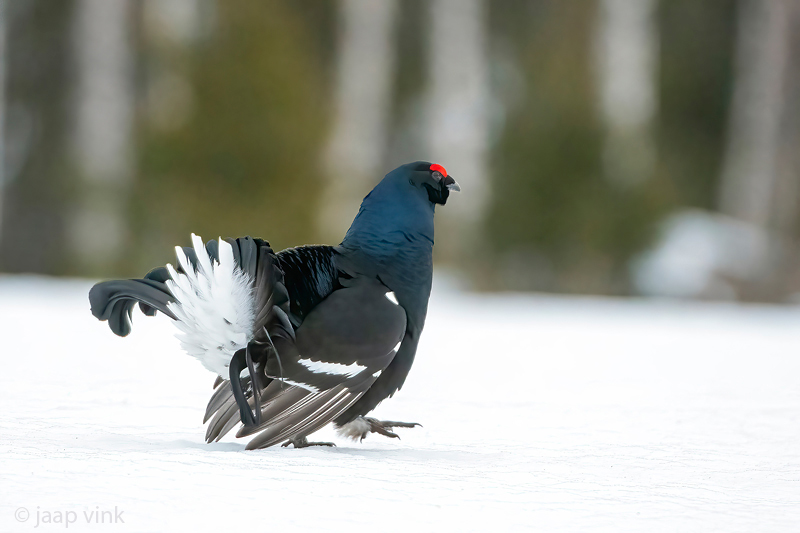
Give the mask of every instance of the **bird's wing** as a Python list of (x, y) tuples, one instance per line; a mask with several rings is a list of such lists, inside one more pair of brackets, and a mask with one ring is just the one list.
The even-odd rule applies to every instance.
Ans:
[(277, 263), (284, 274), (284, 282), (290, 297), (290, 319), (293, 325), (297, 328), (314, 307), (340, 286), (338, 280), (340, 274), (335, 263), (335, 257), (338, 255), (334, 247), (322, 245), (308, 245), (282, 250), (276, 254)]
[(371, 411), (383, 400), (392, 396), (402, 387), (413, 364), (420, 336), (424, 325), (432, 280), (432, 261), (430, 257), (416, 263), (417, 269), (403, 269), (399, 271), (391, 262), (375, 262), (357, 250), (349, 250), (340, 246), (338, 264), (345, 270), (351, 272), (374, 272), (382, 282), (392, 289), (397, 300), (406, 313), (407, 323), (403, 340), (390, 364), (371, 387), (349, 408), (333, 421), (338, 426), (342, 426)]
[[(276, 349), (267, 358), (264, 373), (271, 380), (260, 393), (261, 424), (242, 427), (237, 436), (245, 436), (260, 432), (248, 445), (249, 449), (267, 447), (290, 439), (304, 437), (325, 425), (352, 405), (375, 381), (391, 362), (406, 329), (406, 312), (386, 297), (387, 288), (375, 279), (360, 278), (346, 282), (347, 286), (335, 291), (310, 312), (296, 332), (296, 338), (280, 337), (271, 339)], [(208, 441), (219, 439), (241, 420), (239, 410), (232, 397), (230, 383), (222, 380), (209, 403), (206, 420), (213, 415), (207, 434)], [(253, 408), (256, 400), (251, 393), (247, 399)]]

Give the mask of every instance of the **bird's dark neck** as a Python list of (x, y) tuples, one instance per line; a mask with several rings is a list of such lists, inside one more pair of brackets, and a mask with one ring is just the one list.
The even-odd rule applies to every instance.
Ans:
[(383, 257), (400, 249), (413, 248), (415, 253), (430, 253), (434, 239), (434, 204), (428, 201), (423, 192), (418, 192), (423, 198), (396, 191), (400, 185), (385, 181), (378, 184), (364, 200), (341, 245), (353, 249), (361, 249), (377, 257)]
[(429, 201), (424, 191), (419, 191), (419, 198), (400, 189), (406, 186), (405, 181), (395, 182), (385, 179), (365, 198), (358, 213), (339, 248), (355, 268), (364, 274), (378, 276), (382, 282), (394, 292), (398, 302), (406, 309), (410, 330), (421, 331), (425, 320), (432, 279), (432, 252), (434, 241), (434, 204)]
[(425, 320), (432, 279), (432, 256), (433, 240), (423, 236), (411, 235), (399, 232), (378, 235), (367, 232), (359, 232), (357, 238), (349, 235), (338, 249), (356, 273), (376, 277), (394, 292), (399, 303), (407, 312), (409, 331), (416, 333), (422, 330)]

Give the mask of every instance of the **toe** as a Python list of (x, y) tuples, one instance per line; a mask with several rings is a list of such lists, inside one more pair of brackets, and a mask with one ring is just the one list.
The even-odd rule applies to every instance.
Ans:
[(422, 425), (418, 423), (412, 423), (392, 421), (382, 421), (381, 423), (384, 427), (389, 428), (397, 427), (408, 428), (412, 428), (417, 426), (422, 427)]

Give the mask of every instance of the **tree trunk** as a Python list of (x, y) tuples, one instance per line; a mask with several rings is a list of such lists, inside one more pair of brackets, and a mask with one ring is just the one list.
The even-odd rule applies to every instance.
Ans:
[(767, 235), (770, 243), (762, 257), (757, 258), (758, 269), (748, 279), (740, 280), (740, 297), (748, 299), (780, 299), (788, 289), (790, 272), (795, 269), (796, 249), (788, 242), (797, 213), (797, 176), (796, 144), (787, 147), (787, 139), (796, 139), (798, 105), (787, 93), (791, 80), (790, 65), (797, 66), (791, 55), (792, 26), (797, 24), (798, 9), (793, 0), (740, 0), (736, 46), (736, 70), (726, 152), (721, 175), (719, 203), (722, 212), (745, 222)]
[(488, 89), (487, 41), (484, 3), (480, 0), (435, 0), (430, 4), (429, 57), (429, 92), (426, 130), (431, 161), (441, 164), (453, 173), (467, 194), (450, 208), (462, 217), (479, 217), (487, 203), (488, 109), (489, 100)]
[(116, 261), (126, 248), (127, 228), (126, 205), (133, 164), (132, 127), (134, 100), (132, 69), (131, 25), (132, 5), (128, 0), (78, 0), (73, 29), (74, 54), (76, 58), (75, 117), (73, 155), (79, 182), (79, 191), (69, 218), (68, 235), (77, 267), (86, 272), (101, 272)]
[(776, 184), (776, 160), (779, 142), (781, 116), (784, 110), (784, 89), (788, 56), (788, 21), (787, 12), (789, 0), (741, 0), (736, 43), (736, 71), (727, 149), (722, 174), (720, 197), (720, 207), (723, 212), (761, 228), (770, 227)]
[(5, 121), (6, 99), (6, 30), (8, 13), (6, 0), (0, 0), (0, 237), (2, 237), (2, 230), (5, 176)]
[(425, 129), (427, 137), (427, 151), (430, 161), (443, 165), (462, 186), (464, 193), (456, 195), (447, 207), (447, 217), (438, 225), (437, 232), (446, 234), (449, 238), (437, 240), (438, 253), (449, 257), (460, 253), (465, 245), (473, 242), (490, 199), (488, 160), (489, 101), (489, 71), (487, 59), (488, 36), (485, 3), (481, 0), (434, 0), (430, 3), (429, 56), (429, 85)]
[(322, 200), (319, 222), (321, 234), (332, 240), (341, 239), (357, 211), (361, 200), (372, 187), (389, 169), (382, 168), (386, 147), (392, 83), (395, 61), (394, 30), (397, 2), (393, 0), (375, 2), (371, 0), (340, 0), (340, 10), (335, 119), (327, 150), (325, 163), (328, 180)]
[(601, 0), (597, 22), (598, 26), (595, 43), (596, 54), (595, 58), (601, 113), (606, 129), (604, 153), (604, 175), (610, 182), (625, 186), (640, 183), (652, 177), (655, 169), (655, 146), (652, 129), (657, 107), (656, 89), (658, 54), (658, 32), (655, 20), (656, 0)]

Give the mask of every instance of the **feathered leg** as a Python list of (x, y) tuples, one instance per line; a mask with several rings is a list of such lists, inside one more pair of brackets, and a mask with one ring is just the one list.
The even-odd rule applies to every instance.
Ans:
[(400, 438), (399, 435), (389, 430), (397, 427), (408, 428), (412, 428), (418, 426), (423, 427), (418, 423), (411, 423), (392, 421), (380, 421), (374, 418), (361, 416), (346, 424), (336, 428), (339, 435), (354, 440), (358, 440), (362, 441), (369, 433), (377, 433), (392, 438)]

